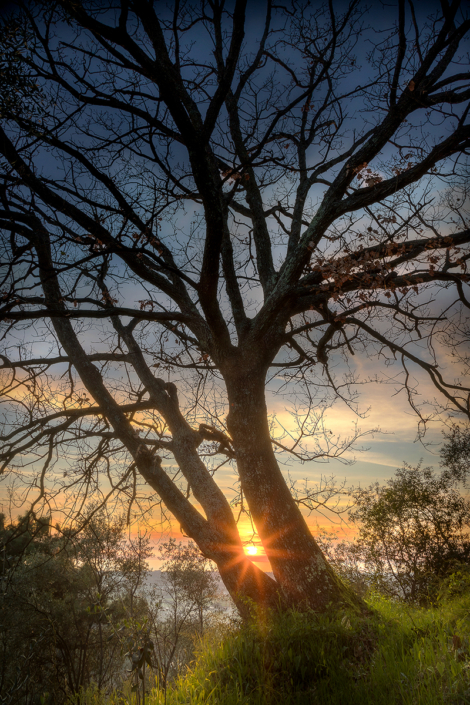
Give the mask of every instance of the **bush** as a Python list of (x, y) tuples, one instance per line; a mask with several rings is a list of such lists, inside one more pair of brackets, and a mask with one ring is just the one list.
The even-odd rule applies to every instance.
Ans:
[(440, 587), (439, 596), (441, 600), (451, 599), (465, 595), (470, 595), (470, 565), (464, 564), (459, 564), (455, 567), (455, 571), (450, 573), (448, 577), (442, 581), (442, 583)]

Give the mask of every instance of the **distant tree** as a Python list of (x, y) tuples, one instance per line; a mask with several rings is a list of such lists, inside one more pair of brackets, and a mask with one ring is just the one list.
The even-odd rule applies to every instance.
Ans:
[(187, 606), (191, 612), (197, 614), (200, 635), (204, 633), (205, 614), (210, 611), (219, 594), (219, 583), (214, 571), (214, 564), (202, 555), (193, 542), (187, 544), (177, 543), (173, 538), (165, 543), (161, 545), (160, 552), (161, 557), (164, 561), (162, 568), (166, 583), (168, 596), (177, 601)]
[(32, 552), (37, 552), (39, 547), (45, 554), (50, 550), (49, 543), (49, 538), (51, 526), (50, 517), (46, 515), (39, 517), (33, 512), (28, 512), (24, 516), (20, 515), (16, 521), (10, 524), (5, 523), (6, 516), (0, 512), (0, 555), (1, 575), (5, 582), (11, 569), (16, 567), (20, 563)]
[(340, 538), (340, 531), (330, 530), (321, 530), (315, 537), (318, 544), (332, 566), (342, 579), (346, 582), (360, 595), (364, 597), (370, 592), (371, 586), (371, 582), (364, 569), (364, 548), (355, 540), (349, 540), (345, 538)]
[(436, 475), (430, 468), (414, 467), (404, 464), (384, 486), (376, 483), (367, 488), (358, 488), (353, 493), (356, 504), (349, 517), (358, 526), (358, 534), (354, 544), (355, 553), (369, 578), (384, 592), (412, 602), (425, 601), (436, 592), (439, 582), (460, 564), (470, 564), (470, 500), (461, 495), (454, 479), (445, 473)]
[[(444, 372), (443, 344), (463, 345), (468, 298), (468, 188), (465, 161), (470, 146), (468, 61), (469, 9), (465, 2), (396, 3), (372, 18), (360, 0), (339, 3), (219, 1), (158, 3), (148, 0), (24, 1), (1, 26), (0, 169), (2, 369), (5, 407), (1, 469), (35, 488), (34, 507), (67, 496), (74, 510), (95, 493), (121, 494), (139, 512), (145, 487), (217, 567), (230, 594), (244, 615), (250, 602), (275, 608), (292, 605), (320, 610), (357, 599), (336, 576), (315, 541), (278, 464), (280, 452), (302, 461), (343, 457), (358, 437), (336, 440), (324, 422), (324, 411), (337, 399), (358, 412), (355, 382), (373, 380), (366, 361), (370, 357), (385, 362), (383, 381), (404, 390), (423, 427), (428, 414), (419, 402), (414, 372), (428, 375), (443, 405), (468, 416), (470, 387)], [(276, 579), (259, 570), (245, 555), (235, 516), (216, 471), (223, 463), (232, 463), (240, 482), (239, 507), (250, 513)], [(270, 416), (267, 388), (292, 404), (292, 429)], [(353, 366), (358, 357), (367, 373), (359, 378)]]
[(212, 562), (203, 557), (195, 544), (177, 543), (173, 538), (160, 546), (160, 554), (164, 562), (162, 566), (162, 585), (155, 586), (148, 598), (148, 633), (153, 645), (153, 663), (160, 686), (165, 692), (171, 679), (176, 677), (193, 660), (197, 644), (206, 631), (208, 624), (214, 629), (214, 619), (220, 623), (227, 620), (217, 605), (219, 594), (219, 584)]

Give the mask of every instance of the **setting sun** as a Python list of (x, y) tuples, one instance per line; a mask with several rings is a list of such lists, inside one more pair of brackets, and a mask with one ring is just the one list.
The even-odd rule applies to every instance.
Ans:
[(258, 552), (258, 548), (254, 545), (249, 545), (245, 547), (245, 552), (249, 555), (256, 555)]

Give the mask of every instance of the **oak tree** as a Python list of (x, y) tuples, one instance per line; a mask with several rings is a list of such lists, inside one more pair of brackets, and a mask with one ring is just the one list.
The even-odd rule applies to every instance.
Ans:
[[(248, 604), (308, 606), (317, 610), (355, 598), (329, 567), (280, 468), (278, 452), (291, 453), (300, 461), (342, 455), (349, 443), (333, 441), (322, 420), (329, 398), (339, 398), (356, 409), (354, 355), (384, 362), (384, 379), (404, 389), (422, 424), (428, 419), (415, 390), (414, 371), (425, 373), (435, 386), (436, 403), (468, 415), (470, 390), (438, 361), (451, 332), (454, 348), (464, 341), (469, 231), (465, 158), (470, 146), (468, 46), (470, 23), (467, 4), (456, 0), (423, 4), (398, 0), (374, 15), (358, 0), (334, 3), (179, 0), (166, 4), (145, 0), (20, 2), (3, 22), (0, 150), (2, 255), (1, 293), (3, 390), (5, 403), (2, 468), (26, 487), (35, 507), (71, 497), (77, 510), (92, 492), (120, 493), (136, 503), (143, 481), (205, 555), (216, 563), (226, 586), (242, 612)], [(249, 511), (276, 579), (260, 571), (244, 553), (235, 515), (212, 463), (231, 462), (240, 480), (239, 507)], [(297, 437), (291, 427), (279, 437), (268, 409), (266, 388), (297, 397)], [(322, 498), (308, 493), (303, 502), (312, 507)]]

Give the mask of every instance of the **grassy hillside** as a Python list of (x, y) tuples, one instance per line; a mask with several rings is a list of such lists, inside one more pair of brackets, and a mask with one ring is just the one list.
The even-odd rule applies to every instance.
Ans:
[[(192, 668), (167, 692), (167, 705), (193, 705), (205, 703), (216, 705), (268, 705), (272, 704), (351, 705), (470, 705), (470, 594), (464, 594), (453, 600), (428, 609), (411, 608), (377, 596), (368, 600), (373, 615), (361, 618), (348, 612), (329, 616), (321, 616), (292, 613), (274, 621), (261, 620), (258, 624), (236, 630), (221, 639), (209, 637), (201, 644), (198, 657)], [(164, 694), (156, 688), (146, 697), (147, 705), (164, 705)], [(135, 704), (135, 695), (121, 694), (105, 701), (107, 705), (118, 703)], [(82, 705), (90, 705), (99, 703), (97, 694), (88, 693), (76, 701)]]

